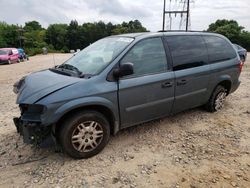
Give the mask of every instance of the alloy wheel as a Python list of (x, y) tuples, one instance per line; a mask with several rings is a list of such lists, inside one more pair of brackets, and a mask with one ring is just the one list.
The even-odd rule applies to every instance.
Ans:
[(71, 142), (74, 148), (79, 152), (89, 152), (95, 149), (101, 142), (103, 138), (103, 134), (104, 134), (102, 127), (98, 122), (94, 121), (89, 121), (81, 123), (74, 129), (71, 139)]

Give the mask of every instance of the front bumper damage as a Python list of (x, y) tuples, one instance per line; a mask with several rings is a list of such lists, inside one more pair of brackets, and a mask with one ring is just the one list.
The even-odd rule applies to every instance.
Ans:
[(38, 146), (42, 145), (47, 140), (51, 140), (52, 136), (51, 132), (52, 126), (42, 126), (40, 122), (24, 121), (20, 116), (19, 118), (15, 117), (13, 120), (16, 127), (18, 133), (23, 136), (23, 139), (24, 143), (31, 144)]

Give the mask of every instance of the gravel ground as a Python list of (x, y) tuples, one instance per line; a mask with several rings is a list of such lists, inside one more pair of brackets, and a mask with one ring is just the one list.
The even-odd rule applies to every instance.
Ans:
[[(227, 98), (225, 108), (219, 113), (208, 113), (201, 108), (194, 109), (183, 112), (171, 117), (155, 121), (121, 131), (117, 135), (112, 137), (105, 149), (98, 155), (86, 160), (74, 160), (61, 153), (56, 153), (53, 148), (47, 149), (39, 149), (23, 144), (22, 139), (16, 132), (12, 119), (20, 113), (15, 102), (16, 97), (12, 90), (12, 83), (31, 72), (54, 66), (52, 55), (30, 57), (30, 62), (0, 66), (0, 174), (0, 187), (118, 187), (170, 187), (194, 187), (250, 187), (250, 61), (247, 62), (241, 75), (242, 84), (238, 90)], [(71, 56), (70, 54), (54, 54), (56, 64), (60, 63)]]

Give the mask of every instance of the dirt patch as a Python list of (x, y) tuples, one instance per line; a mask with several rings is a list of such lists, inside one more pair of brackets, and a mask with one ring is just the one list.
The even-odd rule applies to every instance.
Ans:
[[(14, 82), (30, 72), (45, 69), (54, 65), (52, 55), (30, 57), (30, 62), (0, 66), (0, 174), (0, 187), (38, 187), (131, 187), (214, 187), (250, 187), (250, 62), (247, 62), (241, 75), (242, 84), (238, 90), (228, 97), (225, 107), (220, 113), (208, 113), (201, 108), (195, 109), (180, 113), (175, 116), (133, 127), (122, 131), (112, 138), (106, 148), (98, 155), (86, 160), (74, 160), (61, 153), (57, 153), (52, 149), (38, 149), (22, 143), (22, 139), (16, 131), (11, 117), (19, 115), (19, 110), (15, 102), (16, 96), (12, 91), (12, 86)], [(61, 63), (72, 55), (69, 54), (55, 54), (55, 64)]]

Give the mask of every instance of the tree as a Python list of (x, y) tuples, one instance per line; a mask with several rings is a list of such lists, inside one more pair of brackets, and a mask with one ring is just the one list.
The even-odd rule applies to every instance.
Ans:
[(231, 40), (233, 42), (237, 42), (239, 38), (240, 34), (244, 28), (245, 27), (239, 26), (239, 25), (236, 21), (232, 20), (228, 20), (222, 19), (224, 20), (218, 20), (214, 23), (210, 24), (208, 30), (210, 32), (214, 32), (219, 33), (225, 36)]
[(76, 50), (76, 49), (80, 48), (81, 45), (80, 42), (79, 38), (80, 34), (80, 28), (77, 21), (76, 20), (72, 20), (69, 25), (67, 29), (67, 35), (66, 33), (67, 39), (67, 45), (69, 49), (72, 49)]
[(67, 49), (67, 39), (66, 37), (68, 25), (66, 24), (52, 24), (50, 25), (49, 25), (46, 31), (45, 37), (45, 41), (49, 44), (52, 44), (55, 50), (60, 50), (65, 49), (65, 51), (69, 51)]
[(233, 20), (228, 20), (222, 19), (224, 20), (218, 20), (214, 23), (210, 24), (208, 29), (207, 30), (207, 31), (221, 34), (225, 36), (233, 42), (238, 44), (249, 50), (250, 50), (250, 33), (246, 31), (242, 30), (245, 28), (241, 26), (240, 26), (237, 21)]
[[(145, 27), (137, 20), (126, 22), (119, 24), (113, 24), (110, 22), (106, 24), (102, 21), (91, 23), (86, 23), (79, 25), (77, 21), (73, 20), (68, 24), (53, 24), (49, 25), (47, 29), (42, 28), (41, 24), (34, 20), (25, 23), (24, 27), (16, 25), (10, 25), (6, 23), (0, 21), (0, 47), (19, 47), (20, 37), (22, 42), (22, 47), (24, 47), (26, 51), (29, 55), (33, 55), (37, 53), (41, 53), (43, 47), (47, 47), (51, 51), (62, 51), (67, 52), (71, 49), (82, 49), (100, 39), (113, 34), (129, 33), (136, 32), (143, 32), (147, 31)], [(22, 39), (20, 36), (22, 35)]]
[(26, 22), (24, 28), (25, 31), (27, 32), (39, 30), (42, 30), (42, 27), (39, 22), (35, 21), (29, 21), (31, 22)]
[(250, 51), (250, 32), (246, 31), (244, 31), (240, 34), (238, 44), (239, 44), (245, 48), (249, 51)]
[(9, 25), (3, 22), (0, 22), (0, 47), (15, 47), (19, 46), (19, 41), (18, 30), (18, 26), (14, 25)]
[(130, 33), (143, 32), (147, 32), (147, 29), (146, 28), (142, 26), (141, 22), (137, 20), (133, 20), (135, 21), (124, 22), (121, 24), (116, 25), (112, 32), (114, 34)]

